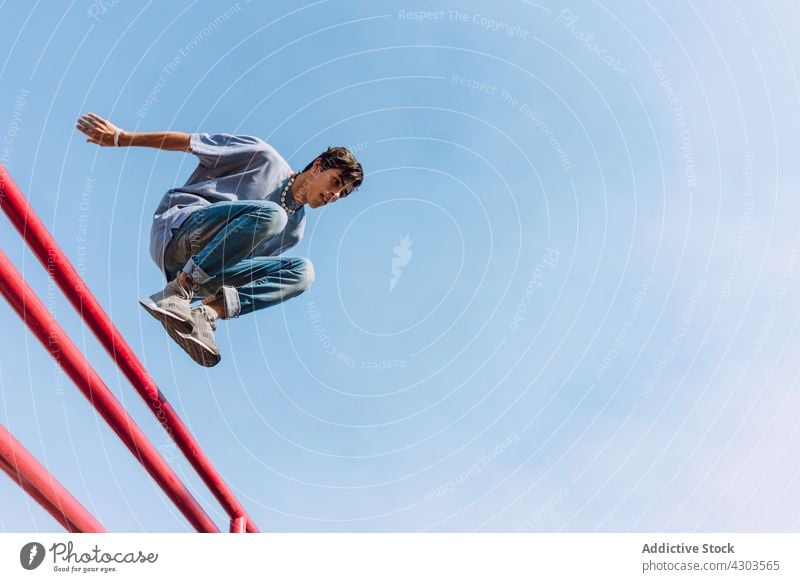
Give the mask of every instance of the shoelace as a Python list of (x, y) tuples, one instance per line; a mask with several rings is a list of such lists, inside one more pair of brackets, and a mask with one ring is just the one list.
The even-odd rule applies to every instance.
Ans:
[(211, 326), (212, 330), (216, 331), (217, 326), (215, 322), (216, 318), (214, 317), (212, 308), (205, 306), (200, 307), (201, 316), (208, 321)]
[(191, 300), (194, 294), (193, 285), (191, 284), (181, 284), (179, 280), (176, 284), (181, 295), (186, 299)]

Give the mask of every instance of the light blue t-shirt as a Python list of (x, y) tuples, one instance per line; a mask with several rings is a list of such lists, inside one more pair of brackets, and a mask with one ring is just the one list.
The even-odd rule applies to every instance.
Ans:
[[(159, 267), (164, 272), (164, 252), (172, 236), (172, 229), (177, 228), (194, 211), (210, 204), (242, 200), (269, 200), (279, 204), (281, 191), (293, 172), (288, 164), (273, 147), (257, 137), (243, 135), (196, 133), (190, 135), (190, 150), (199, 160), (199, 164), (184, 185), (167, 191), (155, 212), (151, 229), (150, 254)], [(305, 226), (304, 208), (302, 207), (289, 217), (283, 233), (264, 241), (253, 251), (253, 255), (264, 256), (276, 256), (301, 241)]]

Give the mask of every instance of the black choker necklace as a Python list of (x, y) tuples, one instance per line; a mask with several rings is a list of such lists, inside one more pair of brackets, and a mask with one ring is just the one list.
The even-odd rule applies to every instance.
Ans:
[[(303, 204), (291, 203), (287, 204), (286, 199), (287, 194), (292, 184), (294, 183), (296, 176), (292, 176), (288, 181), (282, 191), (280, 198), (280, 203), (289, 216), (290, 215), (294, 214)], [(294, 199), (294, 196), (291, 196), (292, 200)]]

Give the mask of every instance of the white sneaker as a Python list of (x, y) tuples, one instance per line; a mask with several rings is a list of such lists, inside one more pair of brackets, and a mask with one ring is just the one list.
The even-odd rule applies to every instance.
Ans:
[(206, 367), (213, 367), (221, 361), (221, 356), (215, 341), (214, 332), (216, 328), (216, 312), (210, 307), (206, 305), (201, 306), (191, 310), (194, 323), (191, 333), (183, 333), (166, 328), (170, 336), (196, 363)]
[(194, 325), (194, 319), (191, 312), (191, 302), (193, 295), (192, 285), (181, 285), (177, 276), (173, 281), (169, 282), (163, 290), (149, 297), (140, 299), (139, 303), (144, 309), (163, 324), (168, 332), (190, 333)]

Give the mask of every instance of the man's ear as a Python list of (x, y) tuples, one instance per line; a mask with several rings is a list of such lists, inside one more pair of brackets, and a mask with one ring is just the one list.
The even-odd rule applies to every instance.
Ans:
[(312, 168), (311, 168), (315, 176), (319, 174), (322, 170), (323, 162), (321, 158), (316, 158), (313, 163)]

